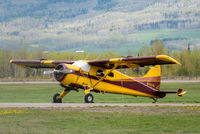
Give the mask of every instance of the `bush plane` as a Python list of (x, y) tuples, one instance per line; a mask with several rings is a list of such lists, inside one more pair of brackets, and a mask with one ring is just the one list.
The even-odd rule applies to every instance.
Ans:
[[(84, 99), (86, 103), (94, 103), (94, 98), (91, 92), (98, 92), (118, 94), (147, 97), (152, 98), (156, 102), (158, 98), (162, 98), (166, 96), (166, 94), (176, 93), (179, 97), (186, 93), (181, 87), (176, 91), (161, 91), (160, 89), (161, 73), (161, 69), (160, 65), (171, 64), (180, 64), (179, 62), (172, 58), (168, 56), (164, 55), (158, 55), (156, 56), (144, 56), (136, 57), (128, 56), (124, 58), (114, 58), (102, 60), (89, 60), (67, 61), (61, 61), (41, 59), (42, 60), (10, 60), (10, 62), (18, 65), (24, 68), (51, 68), (55, 70), (48, 72), (43, 72), (47, 74), (52, 72), (55, 78), (60, 84), (64, 89), (61, 94), (57, 93), (53, 96), (53, 103), (62, 103), (62, 98), (72, 90), (78, 91), (79, 89), (83, 89), (85, 94)], [(152, 66), (146, 74), (142, 77), (131, 77), (124, 74), (115, 69), (130, 68), (137, 68), (145, 66)]]

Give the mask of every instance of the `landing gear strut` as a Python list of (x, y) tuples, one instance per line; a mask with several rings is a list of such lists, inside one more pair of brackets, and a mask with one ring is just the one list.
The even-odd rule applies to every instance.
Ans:
[(152, 103), (156, 103), (158, 99), (159, 98), (153, 98), (152, 97), (153, 101)]
[(66, 87), (64, 91), (63, 89), (63, 92), (61, 94), (57, 93), (53, 96), (53, 103), (62, 103), (62, 98), (71, 91), (71, 88)]

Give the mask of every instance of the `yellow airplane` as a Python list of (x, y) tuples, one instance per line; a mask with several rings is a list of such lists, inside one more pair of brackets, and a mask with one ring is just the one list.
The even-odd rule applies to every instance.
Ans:
[[(60, 82), (60, 84), (64, 89), (61, 94), (58, 93), (53, 96), (53, 103), (62, 103), (62, 98), (71, 91), (74, 90), (83, 89), (85, 93), (85, 103), (93, 103), (94, 98), (91, 93), (92, 91), (97, 92), (121, 94), (136, 96), (150, 97), (156, 102), (158, 98), (162, 98), (166, 96), (166, 94), (171, 93), (177, 93), (178, 96), (182, 96), (186, 92), (180, 88), (176, 91), (160, 91), (161, 72), (160, 65), (169, 64), (180, 64), (179, 62), (172, 58), (168, 56), (164, 55), (158, 55), (156, 56), (151, 56), (133, 57), (129, 56), (125, 58), (117, 58), (101, 60), (89, 60), (69, 61), (65, 61), (43, 60), (45, 59), (39, 60), (11, 60), (10, 63), (13, 63), (25, 68), (51, 68), (55, 69), (51, 72), (54, 74), (56, 80)], [(124, 74), (115, 69), (128, 68), (135, 68), (147, 66), (151, 65), (152, 67), (145, 76), (139, 78), (135, 77), (131, 77)], [(49, 71), (45, 73), (50, 73)]]

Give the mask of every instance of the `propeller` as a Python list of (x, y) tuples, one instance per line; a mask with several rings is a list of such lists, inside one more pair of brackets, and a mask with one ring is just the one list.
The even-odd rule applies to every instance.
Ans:
[(43, 74), (45, 75), (49, 75), (54, 73), (54, 71), (44, 71)]
[(65, 74), (70, 73), (73, 71), (69, 69), (62, 70), (58, 70), (54, 69), (53, 71), (44, 71), (43, 74), (45, 75), (49, 75), (55, 73), (61, 73)]

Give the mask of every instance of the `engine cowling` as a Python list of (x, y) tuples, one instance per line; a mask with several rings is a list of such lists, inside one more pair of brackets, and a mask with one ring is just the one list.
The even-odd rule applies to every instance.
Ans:
[(67, 74), (72, 72), (72, 70), (67, 68), (68, 67), (64, 64), (60, 64), (58, 65), (57, 65), (54, 71), (54, 76), (56, 80), (60, 82), (63, 81)]

